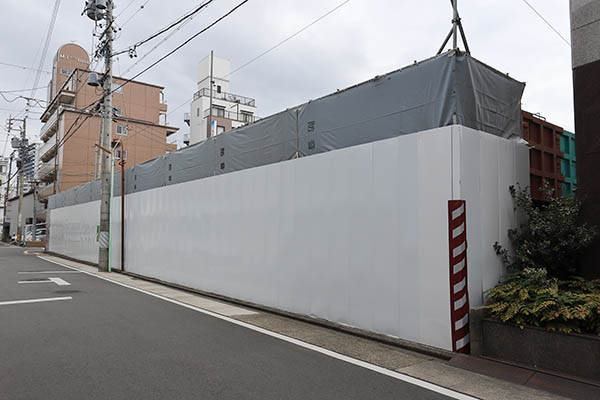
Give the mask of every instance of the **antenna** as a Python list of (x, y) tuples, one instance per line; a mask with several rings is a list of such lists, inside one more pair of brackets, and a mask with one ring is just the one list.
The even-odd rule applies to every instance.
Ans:
[(466, 53), (470, 55), (470, 51), (466, 37), (458, 11), (458, 6), (457, 4), (458, 0), (450, 0), (453, 10), (452, 28), (445, 39), (442, 45), (438, 51), (437, 55), (441, 54), (447, 44), (452, 37), (453, 39), (453, 49), (458, 51), (458, 31), (460, 31), (460, 35), (465, 48)]

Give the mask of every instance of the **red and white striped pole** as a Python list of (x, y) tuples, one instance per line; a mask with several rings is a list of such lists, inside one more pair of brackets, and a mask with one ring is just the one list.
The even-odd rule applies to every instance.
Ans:
[(466, 210), (466, 201), (462, 200), (452, 200), (448, 201), (449, 243), (450, 294), (452, 345), (453, 352), (466, 353), (470, 353), (469, 336), (469, 301), (468, 294), (467, 261)]

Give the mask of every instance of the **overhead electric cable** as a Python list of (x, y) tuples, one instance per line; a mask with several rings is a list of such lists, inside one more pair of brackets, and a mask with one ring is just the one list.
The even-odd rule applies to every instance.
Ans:
[(196, 14), (187, 17), (189, 18), (183, 22), (173, 31), (154, 46), (140, 58), (132, 65), (125, 70), (124, 73), (125, 74), (130, 71), (147, 57), (159, 47), (171, 38), (186, 25), (193, 20)]
[(37, 69), (25, 66), (9, 63), (4, 62), (0, 62), (0, 65), (2, 65), (17, 68), (25, 70), (40, 71), (47, 74), (51, 74), (51, 72), (44, 70)]
[(131, 46), (126, 50), (119, 51), (114, 53), (114, 55), (122, 54), (128, 52), (132, 49), (134, 50), (138, 47), (167, 32), (174, 27), (180, 24), (190, 17), (195, 15), (215, 0), (207, 0), (202, 3), (190, 12), (181, 17), (177, 20), (159, 31), (153, 34), (147, 38), (140, 41)]
[[(253, 62), (267, 54), (285, 43), (320, 21), (339, 9), (351, 0), (347, 0), (332, 9), (314, 20), (310, 23), (283, 40), (273, 46), (250, 60), (239, 67), (225, 76), (220, 78), (224, 79), (244, 68)], [(192, 99), (185, 102), (181, 104), (169, 112), (168, 115), (173, 113), (187, 104), (194, 100)]]
[(122, 28), (132, 20), (140, 11), (144, 9), (144, 8), (150, 0), (146, 0), (136, 11), (136, 12), (129, 17), (121, 26), (121, 28)]
[(270, 48), (255, 57), (234, 70), (227, 75), (221, 78), (223, 79), (228, 77), (232, 75), (248, 65), (272, 51), (285, 43), (328, 16), (347, 4), (351, 0), (347, 0), (330, 10), (299, 30)]
[(198, 32), (182, 43), (178, 46), (143, 70), (114, 89), (113, 89), (111, 93), (121, 89), (121, 88), (152, 68), (157, 65), (192, 41), (194, 39), (214, 26), (226, 18), (233, 13), (242, 6), (250, 0), (244, 0), (209, 25)]
[(527, 0), (523, 0), (523, 2), (541, 18), (558, 36), (570, 47), (571, 47), (571, 45), (569, 41), (555, 28), (554, 27), (547, 19), (530, 4)]
[(131, 0), (121, 11), (115, 18), (116, 19), (120, 17), (136, 0)]
[(43, 89), (48, 87), (48, 85), (44, 86), (41, 86), (41, 87), (25, 89), (11, 90), (6, 90), (0, 91), (0, 93), (11, 93), (26, 92), (34, 90)]
[(60, 4), (61, 0), (55, 0), (55, 4), (48, 28), (44, 45), (42, 51), (39, 65), (37, 73), (33, 84), (33, 88), (31, 92), (30, 97), (35, 97), (36, 87), (39, 83), (40, 78), (42, 69), (44, 65), (54, 28)]

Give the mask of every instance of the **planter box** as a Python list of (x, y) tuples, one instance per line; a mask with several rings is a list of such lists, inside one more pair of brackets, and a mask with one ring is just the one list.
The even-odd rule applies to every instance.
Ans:
[(600, 382), (600, 337), (591, 335), (569, 334), (551, 332), (535, 327), (526, 327), (522, 330), (517, 326), (486, 318), (482, 322), (482, 355), (545, 370), (558, 372)]

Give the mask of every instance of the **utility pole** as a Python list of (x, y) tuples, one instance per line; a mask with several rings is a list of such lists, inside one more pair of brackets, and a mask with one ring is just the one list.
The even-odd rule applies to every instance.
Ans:
[(18, 214), (17, 243), (23, 240), (23, 220), (22, 213), (24, 190), (24, 171), (26, 156), (28, 150), (26, 134), (26, 119), (23, 119), (23, 125), (21, 129), (21, 142), (19, 150), (20, 167), (19, 172), (19, 191)]
[[(112, 155), (105, 152), (101, 152), (101, 202), (100, 219), (99, 248), (98, 267), (99, 271), (109, 271), (109, 262), (111, 198), (111, 181)], [(105, 59), (105, 67), (103, 87), (104, 88), (102, 129), (100, 145), (106, 149), (110, 149), (112, 140), (112, 59), (113, 23), (113, 0), (108, 0), (106, 6), (106, 12), (105, 16), (106, 24), (106, 44), (104, 57)]]
[[(11, 138), (11, 145), (13, 148), (18, 150), (18, 155), (17, 166), (19, 174), (18, 185), (18, 194), (19, 198), (18, 207), (17, 236), (17, 242), (21, 241), (23, 233), (22, 208), (23, 198), (24, 174), (24, 166), (29, 147), (26, 135), (26, 118), (22, 119), (17, 119), (10, 116), (8, 122), (8, 133), (12, 132), (14, 129), (13, 122), (21, 122), (21, 127), (19, 128), (20, 134), (20, 138)], [(27, 99), (27, 109), (29, 106), (29, 99)]]
[[(7, 208), (8, 203), (8, 199), (10, 192), (10, 183), (12, 172), (12, 165), (13, 161), (14, 151), (12, 152), (10, 156), (9, 167), (8, 177), (7, 181), (6, 192), (4, 200), (3, 219), (3, 225), (6, 224)], [(3, 236), (3, 240), (5, 241), (9, 238)], [(7, 235), (10, 236), (10, 230)], [(3, 227), (3, 234), (4, 232), (4, 225)]]
[(212, 134), (212, 122), (213, 100), (213, 61), (214, 53), (212, 49), (211, 52), (210, 77), (209, 90), (209, 94), (210, 98), (209, 103), (209, 113), (208, 128), (208, 132), (207, 137), (210, 137)]

